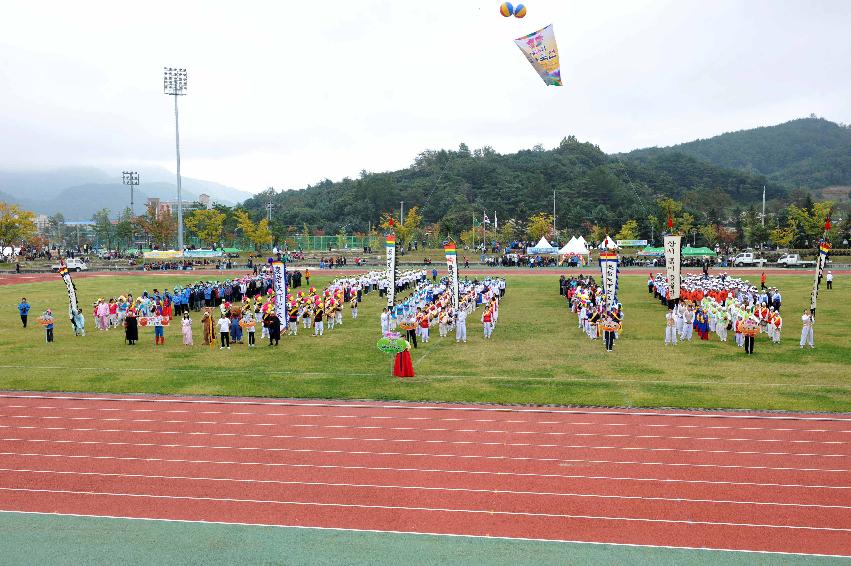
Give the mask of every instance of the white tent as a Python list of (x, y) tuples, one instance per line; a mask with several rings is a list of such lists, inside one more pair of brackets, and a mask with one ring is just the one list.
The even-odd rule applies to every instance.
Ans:
[(552, 246), (552, 244), (543, 236), (538, 243), (533, 247), (527, 248), (527, 254), (558, 254), (558, 249)]
[(602, 251), (602, 249), (613, 250), (618, 249), (616, 242), (607, 235), (604, 240), (599, 246)]
[(553, 247), (549, 241), (544, 237), (541, 237), (541, 238), (538, 243), (533, 247), (537, 248), (549, 248)]
[(578, 242), (579, 242), (584, 246), (587, 248), (588, 244), (588, 242), (582, 236), (578, 236), (580, 237), (576, 238)]
[(574, 246), (576, 241), (576, 237), (574, 235), (559, 251), (559, 255), (563, 255), (571, 253), (572, 246)]
[(574, 237), (564, 246), (559, 251), (559, 255), (573, 255), (586, 256), (590, 253), (586, 245), (578, 239)]

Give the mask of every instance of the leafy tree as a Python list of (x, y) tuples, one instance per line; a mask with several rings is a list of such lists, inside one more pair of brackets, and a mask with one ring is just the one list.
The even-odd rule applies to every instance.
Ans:
[(460, 239), (463, 244), (469, 247), (473, 248), (480, 237), (478, 229), (472, 228), (469, 229), (464, 231), (460, 235)]
[(421, 225), (423, 218), (419, 211), (419, 207), (415, 206), (407, 211), (404, 224), (395, 227), (395, 230), (399, 243), (404, 246), (415, 239), (419, 234)]
[(55, 237), (58, 242), (63, 242), (66, 228), (64, 215), (61, 213), (57, 213), (48, 217), (48, 231), (49, 235)]
[(552, 232), (553, 218), (551, 214), (545, 213), (537, 213), (529, 219), (527, 227), (527, 232), (530, 239), (535, 242), (546, 236)]
[(675, 222), (674, 230), (679, 233), (685, 235), (692, 233), (695, 223), (695, 217), (688, 212), (683, 212), (677, 219)]
[(107, 250), (112, 250), (113, 248), (112, 244), (115, 233), (115, 228), (109, 218), (109, 209), (103, 208), (94, 214), (92, 218), (94, 222), (94, 231), (100, 245), (102, 246), (105, 244)]
[(134, 230), (132, 215), (131, 211), (128, 206), (122, 213), (114, 227), (114, 231), (118, 250), (119, 250), (120, 252), (122, 241), (127, 249), (133, 244)]
[(706, 224), (700, 227), (699, 231), (702, 237), (711, 248), (719, 241), (719, 227), (715, 224), (709, 223), (711, 224)]
[(615, 240), (633, 240), (638, 239), (639, 229), (638, 222), (634, 220), (627, 220), (621, 227), (620, 231), (615, 235)]
[(22, 243), (31, 239), (36, 235), (35, 217), (34, 213), (22, 209), (16, 205), (10, 204), (0, 201), (0, 248)]
[(177, 232), (177, 223), (173, 215), (169, 213), (158, 214), (156, 207), (149, 203), (145, 215), (137, 217), (135, 219), (138, 229), (148, 235), (155, 245), (163, 247), (172, 245)]
[(226, 217), (225, 213), (215, 209), (199, 209), (191, 212), (185, 219), (185, 224), (188, 231), (194, 234), (201, 240), (202, 244), (213, 246), (221, 240), (223, 229), (223, 225)]
[(273, 236), (268, 219), (266, 218), (260, 221), (250, 235), (250, 240), (254, 246), (255, 251), (261, 251), (262, 246), (270, 246), (273, 241)]
[(789, 248), (795, 240), (798, 230), (797, 226), (793, 221), (790, 224), (782, 228), (779, 227), (770, 231), (770, 235), (771, 241), (781, 248)]

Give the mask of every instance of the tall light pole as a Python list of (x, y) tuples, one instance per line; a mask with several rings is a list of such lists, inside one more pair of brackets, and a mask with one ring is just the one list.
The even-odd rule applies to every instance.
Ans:
[(122, 171), (123, 179), (123, 184), (124, 184), (130, 187), (130, 203), (131, 217), (135, 217), (134, 198), (134, 187), (139, 185), (139, 176), (138, 172), (132, 171)]
[(187, 70), (184, 68), (174, 68), (164, 67), (164, 94), (174, 96), (175, 122), (176, 156), (176, 168), (177, 188), (178, 210), (177, 228), (178, 232), (178, 250), (182, 253), (184, 246), (183, 219), (183, 211), (181, 185), (180, 160), (179, 128), (178, 111), (178, 96), (186, 95), (188, 83), (187, 78)]
[(272, 212), (274, 205), (272, 198), (274, 194), (274, 187), (268, 187), (268, 201), (266, 206), (268, 213), (268, 220), (271, 225), (272, 219)]

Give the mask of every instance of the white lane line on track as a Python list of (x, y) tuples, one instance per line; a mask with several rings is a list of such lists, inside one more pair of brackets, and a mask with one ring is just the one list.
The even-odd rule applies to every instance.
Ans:
[(527, 541), (558, 544), (579, 544), (595, 546), (611, 546), (635, 548), (660, 548), (680, 550), (691, 550), (703, 553), (718, 552), (759, 554), (770, 555), (831, 557), (845, 557), (845, 555), (756, 550), (660, 545), (645, 545), (625, 543), (520, 537), (423, 532), (415, 531), (402, 531), (294, 525), (197, 520), (101, 515), (12, 510), (0, 509), (0, 513), (103, 519), (191, 524), (203, 524), (233, 526), (262, 527), (276, 529), (298, 529), (324, 531), (409, 535), (429, 537), (447, 537), (512, 541)]
[(834, 509), (851, 509), (851, 506), (797, 503), (790, 502), (726, 500), (657, 497), (653, 496), (639, 496), (561, 492), (545, 492), (498, 489), (427, 486), (396, 485), (357, 483), (281, 480), (272, 480), (191, 476), (150, 475), (144, 474), (89, 472), (71, 471), (0, 468), (0, 472), (28, 474), (88, 476), (95, 477), (110, 477), (169, 480), (204, 481), (212, 482), (279, 485), (380, 489), (387, 490), (477, 493), (534, 496), (651, 501), (657, 501), (677, 503), (701, 503), (741, 505)]
[[(559, 465), (579, 463), (588, 464), (608, 464), (631, 465), (664, 466), (690, 468), (735, 469), (768, 470), (773, 471), (817, 472), (846, 473), (851, 472), (849, 469), (802, 468), (790, 467), (752, 466), (726, 464), (684, 463), (602, 460), (543, 458), (447, 454), (427, 453), (410, 453), (387, 451), (380, 452), (281, 448), (268, 448), (229, 446), (112, 442), (5, 438), (0, 440), (48, 444), (99, 445), (190, 449), (231, 450), (245, 452), (256, 452), (347, 455), (362, 456), (395, 456), (445, 458), (456, 458), (462, 460), (492, 460), (559, 463)], [(0, 455), (16, 453), (0, 452)]]
[[(670, 448), (639, 446), (595, 446), (588, 444), (534, 444), (527, 442), (478, 442), (471, 440), (421, 440), (414, 438), (378, 438), (355, 436), (302, 436), (287, 434), (238, 434), (234, 432), (191, 432), (168, 430), (145, 430), (86, 428), (18, 426), (0, 425), (0, 429), (17, 430), (124, 433), (137, 434), (152, 434), (196, 436), (243, 438), (272, 438), (292, 440), (324, 440), (342, 442), (391, 442), (411, 444), (439, 444), (481, 446), (542, 448), (552, 448), (578, 450), (623, 450), (633, 452), (664, 452), (694, 454), (730, 454), (742, 456), (789, 456), (835, 458), (848, 458), (848, 454), (830, 454), (798, 452), (760, 452), (753, 450), (705, 450), (698, 448)], [(19, 439), (0, 438), (0, 441)], [(494, 458), (497, 456), (481, 456), (485, 458)], [(30, 440), (35, 443), (40, 440)], [(472, 456), (458, 456), (468, 458)]]
[[(740, 427), (720, 425), (688, 425), (641, 423), (616, 423), (573, 421), (551, 421), (484, 419), (445, 418), (423, 417), (412, 417), (380, 415), (347, 415), (304, 413), (272, 413), (243, 411), (239, 412), (223, 411), (198, 411), (194, 414), (249, 415), (269, 417), (320, 418), (352, 419), (401, 420), (447, 422), (482, 422), (505, 423), (524, 423), (532, 425), (544, 425), (633, 427), (676, 428), (708, 430), (731, 430), (829, 433), (851, 433), (851, 429), (846, 430), (830, 429), (815, 429), (760, 427)], [(139, 412), (146, 413), (192, 413), (192, 411), (179, 409), (140, 409), (89, 407), (75, 407), (20, 405), (8, 405), (0, 404), (0, 408), (26, 408), (44, 410), (88, 411), (118, 412), (127, 413)]]
[[(313, 402), (212, 399), (169, 398), (153, 397), (120, 397), (23, 394), (6, 392), (0, 394), (0, 398), (66, 400), (110, 402), (153, 403), (275, 406), (347, 408), (354, 409), (413, 410), (521, 413), (603, 415), (610, 416), (692, 418), (790, 421), (818, 421), (851, 423), (851, 418), (827, 417), (806, 417), (794, 415), (732, 414), (701, 412), (673, 412), (669, 413), (652, 411), (602, 410), (555, 408), (528, 408), (481, 406), (432, 405), (378, 404), (351, 402)], [(77, 371), (83, 368), (68, 368)], [(27, 365), (20, 368), (26, 369)]]
[(753, 528), (780, 529), (835, 532), (851, 532), (851, 528), (822, 527), (803, 525), (787, 525), (704, 521), (587, 515), (577, 515), (553, 513), (541, 513), (487, 509), (438, 508), (426, 507), (356, 504), (298, 501), (269, 500), (241, 498), (207, 497), (164, 495), (145, 493), (102, 492), (88, 491), (60, 490), (6, 487), (0, 487), (0, 491), (10, 492), (55, 494), (155, 499), (233, 503), (248, 503), (253, 504), (336, 508), (341, 509), (373, 509), (378, 510), (497, 515), (524, 517), (568, 519), (628, 522), (722, 526)]
[[(718, 454), (741, 455), (814, 457), (835, 458), (849, 458), (847, 454), (772, 452), (698, 449), (657, 447), (604, 446), (590, 445), (544, 444), (495, 442), (460, 441), (382, 438), (370, 437), (342, 437), (283, 435), (220, 433), (197, 431), (166, 431), (123, 429), (107, 429), (60, 427), (45, 427), (0, 425), (0, 429), (13, 430), (61, 431), (97, 433), (116, 433), (220, 437), (245, 438), (266, 438), (300, 440), (321, 440), (351, 442), (367, 442), (459, 445), (482, 446), (543, 448), (602, 450), (618, 450), (636, 452), (657, 452), (703, 454)], [(495, 459), (498, 456), (480, 456)]]
[(71, 417), (51, 415), (6, 415), (0, 414), (0, 418), (84, 421), (175, 424), (176, 423), (202, 425), (283, 427), (363, 430), (382, 430), (455, 433), (507, 434), (520, 435), (565, 436), (678, 440), (772, 443), (826, 444), (833, 445), (849, 443), (845, 441), (828, 441), (742, 438), (645, 435), (569, 432), (563, 431), (513, 431), (507, 430), (432, 428), (410, 427), (361, 426), (309, 424), (263, 423), (212, 421), (197, 421), (174, 419), (161, 420), (153, 419), (136, 419), (116, 417)]
[[(582, 479), (602, 481), (616, 481), (655, 482), (667, 484), (689, 484), (807, 489), (851, 490), (851, 486), (837, 486), (773, 483), (769, 482), (745, 482), (668, 478), (643, 478), (627, 476), (608, 476), (498, 471), (488, 470), (460, 470), (432, 468), (357, 466), (352, 465), (276, 463), (178, 459), (147, 457), (130, 457), (54, 454), (1, 452), (0, 456), (20, 456), (25, 457), (62, 458), (75, 460), (86, 459), (105, 461), (173, 463), (178, 464), (210, 464), (224, 466), (259, 466), (264, 467), (321, 470), (349, 470), (414, 473), (531, 478), (562, 479)], [(623, 462), (610, 462), (605, 463), (623, 464)]]

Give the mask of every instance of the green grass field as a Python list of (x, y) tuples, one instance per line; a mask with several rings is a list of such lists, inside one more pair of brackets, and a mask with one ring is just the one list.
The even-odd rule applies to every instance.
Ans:
[[(818, 411), (851, 411), (851, 294), (839, 288), (821, 293), (815, 350), (799, 350), (800, 313), (809, 296), (809, 275), (772, 276), (770, 283), (780, 287), (784, 296), (784, 336), (781, 346), (771, 345), (765, 336), (758, 337), (754, 357), (748, 357), (731, 342), (695, 342), (664, 348), (664, 308), (647, 295), (644, 275), (626, 275), (621, 277), (621, 299), (625, 309), (624, 334), (609, 355), (600, 342), (587, 340), (557, 293), (557, 272), (550, 276), (511, 275), (493, 340), (484, 341), (477, 318), (468, 322), (469, 343), (457, 345), (453, 339), (440, 339), (434, 329), (431, 342), (412, 352), (417, 378), (402, 381), (390, 375), (391, 359), (376, 349), (382, 300), (372, 293), (361, 306), (359, 320), (352, 321), (347, 307), (345, 323), (322, 338), (285, 337), (277, 350), (262, 344), (252, 350), (241, 344), (226, 352), (201, 346), (200, 315), (194, 314), (196, 346), (183, 347), (178, 325), (166, 329), (166, 346), (155, 347), (151, 329), (140, 329), (140, 343), (134, 347), (124, 346), (123, 330), (96, 332), (92, 317), (86, 312), (87, 337), (74, 337), (67, 319), (67, 298), (62, 281), (0, 286), (0, 389), (330, 398), (347, 398), (536, 404), (780, 409)], [(81, 278), (76, 283), (81, 305), (90, 305), (94, 299), (190, 281), (193, 277), (140, 275)], [(43, 331), (35, 319), (48, 306), (57, 314), (56, 343), (45, 344)], [(15, 306), (23, 295), (33, 304), (30, 327), (22, 330)]]

